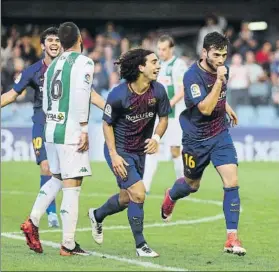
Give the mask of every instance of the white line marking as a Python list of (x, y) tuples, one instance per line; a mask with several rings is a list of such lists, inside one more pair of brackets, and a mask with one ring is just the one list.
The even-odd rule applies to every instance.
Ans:
[[(114, 255), (104, 254), (94, 251), (89, 251), (92, 256), (103, 258), (111, 259), (117, 261), (131, 264), (147, 268), (158, 269), (166, 271), (189, 271), (188, 269), (182, 268), (165, 266), (149, 262), (136, 260), (123, 257), (119, 257)], [(2, 236), (13, 239), (25, 241), (25, 237), (11, 234), (3, 233), (0, 235)], [(55, 248), (60, 248), (61, 244), (55, 243), (51, 241), (46, 241), (42, 240), (41, 242), (43, 245)]]
[[(224, 218), (224, 214), (218, 214), (218, 215), (207, 217), (197, 219), (187, 220), (180, 220), (172, 222), (166, 223), (162, 223), (144, 224), (144, 228), (163, 227), (168, 227), (176, 225), (189, 225), (201, 223), (217, 221), (218, 220)], [(130, 229), (130, 225), (114, 225), (116, 226), (111, 226), (103, 227), (104, 230), (123, 230)], [(40, 234), (45, 233), (58, 233), (63, 231), (60, 229), (48, 229), (46, 230), (40, 230), (39, 232)], [(77, 228), (76, 231), (79, 232), (85, 232), (90, 231), (93, 229), (89, 228)], [(4, 234), (20, 234), (23, 232), (7, 232), (5, 233), (1, 233)]]
[[(220, 206), (224, 205), (222, 201), (212, 200), (206, 200), (189, 197), (185, 198), (179, 200), (181, 201), (189, 201), (197, 203), (212, 204), (219, 206)], [(2, 194), (15, 195), (37, 195), (38, 192), (33, 192), (15, 191), (7, 191), (3, 190), (5, 191), (1, 191), (1, 196)], [(113, 193), (111, 194), (93, 193), (85, 194), (87, 193), (81, 193), (81, 197), (109, 197), (113, 195)], [(148, 199), (159, 199), (163, 201), (164, 195), (165, 194), (159, 195), (151, 195), (153, 194), (146, 196), (146, 201), (148, 201)]]

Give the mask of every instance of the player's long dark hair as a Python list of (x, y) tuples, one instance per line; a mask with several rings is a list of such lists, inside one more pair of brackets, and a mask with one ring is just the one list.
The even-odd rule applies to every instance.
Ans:
[(205, 36), (203, 44), (203, 48), (204, 48), (208, 51), (212, 48), (220, 50), (224, 49), (227, 46), (229, 46), (229, 41), (227, 37), (217, 32), (212, 32), (210, 33), (209, 33)]
[(140, 74), (139, 65), (145, 66), (146, 62), (146, 56), (151, 54), (155, 52), (152, 51), (139, 48), (135, 49), (132, 49), (125, 53), (121, 55), (117, 61), (116, 60), (115, 64), (120, 66), (120, 77), (124, 79), (129, 83), (135, 82), (138, 78)]

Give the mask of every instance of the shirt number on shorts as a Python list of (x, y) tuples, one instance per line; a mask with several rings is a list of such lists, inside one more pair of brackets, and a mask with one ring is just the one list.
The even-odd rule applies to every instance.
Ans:
[(190, 155), (186, 153), (184, 155), (185, 161), (185, 165), (192, 169), (193, 168), (195, 168), (196, 164), (195, 160), (194, 160), (193, 156)]
[(42, 146), (42, 138), (40, 137), (35, 138), (33, 139), (33, 143), (34, 149), (40, 149)]

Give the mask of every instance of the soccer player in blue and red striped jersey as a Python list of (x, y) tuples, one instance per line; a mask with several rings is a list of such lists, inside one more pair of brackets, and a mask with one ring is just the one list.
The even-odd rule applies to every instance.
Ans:
[[(48, 66), (52, 61), (55, 58), (60, 54), (61, 46), (58, 36), (58, 29), (55, 27), (50, 27), (41, 34), (41, 46), (44, 52), (44, 58), (25, 69), (16, 79), (12, 89), (1, 96), (1, 108), (15, 101), (18, 96), (28, 87), (34, 88), (34, 113), (32, 119), (33, 123), (32, 134), (32, 140), (37, 163), (40, 167), (40, 188), (51, 178), (44, 142), (44, 138), (43, 133), (44, 133), (45, 115), (42, 109), (42, 98), (43, 96), (42, 89), (44, 81), (44, 74)], [(58, 227), (59, 223), (56, 211), (56, 205), (54, 199), (47, 209), (49, 227)]]
[[(143, 234), (143, 226), (144, 212), (143, 207), (145, 199), (145, 188), (142, 180), (144, 171), (145, 159), (145, 154), (153, 154), (157, 151), (160, 139), (167, 129), (168, 119), (168, 115), (171, 111), (169, 100), (163, 85), (155, 81), (159, 73), (160, 65), (157, 57), (152, 51), (141, 49), (133, 49), (122, 55), (117, 63), (120, 65), (120, 71), (121, 77), (127, 81), (119, 85), (112, 90), (108, 97), (103, 116), (103, 126), (106, 143), (104, 149), (105, 157), (109, 166), (114, 173), (121, 192), (113, 196), (102, 206), (97, 209), (89, 208), (89, 217), (91, 221), (93, 238), (100, 245), (103, 241), (102, 223), (106, 216), (114, 214), (124, 210), (128, 207), (128, 218), (135, 241), (136, 247), (136, 255), (144, 257), (155, 257), (160, 256), (148, 246)], [(159, 122), (155, 129), (154, 135), (152, 137), (156, 115), (159, 117)]]
[(165, 196), (161, 209), (161, 215), (163, 220), (167, 222), (170, 220), (176, 201), (193, 193), (197, 192), (204, 171), (211, 161), (222, 179), (224, 190), (223, 208), (226, 222), (227, 232), (227, 240), (224, 247), (225, 252), (241, 255), (245, 255), (246, 251), (242, 246), (237, 234), (240, 209), (240, 204), (238, 180), (237, 168), (238, 164), (236, 151), (228, 130), (229, 124), (227, 120), (227, 114), (233, 125), (237, 125), (237, 116), (226, 101), (227, 82), (229, 75), (228, 67), (224, 64), (227, 57), (228, 45), (228, 39), (216, 31), (205, 36), (203, 47), (202, 59), (191, 66), (184, 76), (184, 84), (185, 102), (187, 109), (182, 112), (180, 116), (180, 124), (183, 131), (183, 136), (182, 141), (183, 149), (182, 153), (184, 168), (184, 177), (177, 179), (172, 188), (167, 190)]

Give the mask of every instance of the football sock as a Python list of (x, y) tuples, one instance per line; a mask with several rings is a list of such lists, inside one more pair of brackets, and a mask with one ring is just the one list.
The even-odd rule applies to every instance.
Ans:
[(46, 209), (56, 196), (58, 192), (62, 189), (62, 181), (54, 177), (50, 177), (52, 178), (46, 182), (40, 189), (40, 191), (36, 199), (31, 212), (30, 217), (35, 226), (39, 227), (39, 222), (43, 214), (45, 213)]
[(231, 230), (229, 231), (231, 232), (238, 229), (239, 216), (240, 212), (240, 203), (239, 192), (239, 188), (237, 185), (236, 187), (226, 188), (224, 188), (224, 192), (223, 209), (225, 217), (227, 230)]
[(191, 193), (196, 191), (197, 190), (193, 190), (185, 181), (185, 179), (184, 177), (176, 180), (174, 184), (169, 193), (171, 200), (175, 201), (179, 199), (187, 196)]
[(133, 235), (135, 240), (136, 246), (138, 248), (142, 247), (145, 242), (145, 240), (143, 234), (143, 222), (144, 218), (143, 203), (136, 203), (132, 201), (130, 201), (128, 205), (128, 218)]
[[(47, 214), (51, 213), (49, 212), (56, 213), (56, 209), (55, 198), (50, 204), (46, 210)], [(51, 176), (41, 175), (40, 178), (41, 176), (40, 181), (40, 189), (50, 178), (51, 180)]]
[(176, 158), (172, 158), (173, 162), (174, 162), (174, 166), (176, 177), (176, 179), (178, 179), (185, 176), (184, 175), (182, 156), (180, 156)]
[(119, 194), (116, 194), (109, 198), (106, 203), (99, 208), (94, 211), (95, 218), (97, 222), (101, 223), (104, 220), (106, 216), (114, 214), (122, 211), (128, 207), (126, 206), (121, 206), (119, 202)]
[(78, 217), (79, 197), (81, 188), (80, 186), (78, 187), (63, 188), (63, 197), (61, 205), (60, 214), (62, 222), (62, 228), (63, 232), (62, 245), (67, 248), (71, 250), (75, 248), (75, 234)]
[(146, 155), (145, 168), (144, 174), (143, 177), (143, 182), (147, 193), (148, 192), (150, 191), (153, 178), (157, 169), (158, 163), (158, 153), (150, 155)]

